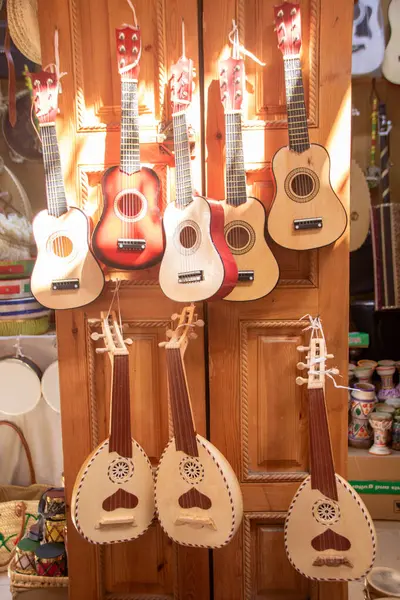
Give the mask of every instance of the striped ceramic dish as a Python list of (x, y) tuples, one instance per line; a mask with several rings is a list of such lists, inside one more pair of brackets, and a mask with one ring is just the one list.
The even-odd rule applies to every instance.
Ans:
[(15, 299), (32, 297), (30, 282), (30, 278), (26, 278), (22, 279), (0, 280), (0, 300), (9, 299)]
[(37, 301), (32, 295), (28, 298), (22, 299), (17, 298), (0, 300), (0, 319), (23, 319), (36, 318), (48, 314), (49, 311), (39, 303)]

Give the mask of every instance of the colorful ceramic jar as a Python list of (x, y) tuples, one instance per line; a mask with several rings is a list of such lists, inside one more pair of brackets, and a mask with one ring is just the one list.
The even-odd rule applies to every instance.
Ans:
[(352, 399), (351, 406), (351, 419), (348, 430), (348, 441), (350, 446), (358, 448), (370, 448), (373, 437), (373, 433), (369, 421), (369, 416), (372, 412), (376, 403), (375, 386), (370, 383), (356, 383), (351, 394)]
[(393, 418), (391, 414), (389, 413), (379, 411), (371, 413), (369, 421), (374, 433), (374, 442), (368, 452), (372, 454), (382, 456), (391, 454), (391, 450), (388, 446), (389, 437), (389, 433), (392, 427)]
[(358, 366), (354, 369), (353, 373), (359, 383), (371, 383), (371, 379), (374, 371), (371, 367), (359, 366)]
[(393, 397), (397, 397), (398, 393), (395, 387), (394, 382), (394, 374), (396, 370), (394, 364), (390, 366), (378, 366), (376, 370), (381, 379), (381, 388), (378, 393), (378, 399), (384, 402), (388, 398)]
[(398, 451), (400, 451), (400, 417), (398, 416), (394, 418), (392, 426), (392, 449)]

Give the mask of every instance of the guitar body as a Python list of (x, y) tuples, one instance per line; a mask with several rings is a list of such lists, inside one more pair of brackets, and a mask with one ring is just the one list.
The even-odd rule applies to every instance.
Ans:
[(385, 46), (385, 41), (383, 23), (383, 18), (380, 4), (380, 0), (359, 0), (354, 6), (353, 32), (352, 49), (352, 75), (363, 75), (377, 70), (382, 64), (384, 58)]
[[(318, 489), (312, 489), (310, 476), (303, 482), (290, 505), (285, 524), (285, 545), (288, 558), (295, 569), (308, 578), (319, 580), (351, 581), (365, 576), (373, 566), (376, 550), (376, 535), (374, 526), (365, 506), (358, 494), (351, 488), (343, 478), (335, 474), (338, 497), (337, 503), (323, 495)], [(338, 550), (332, 547), (341, 543), (329, 538), (333, 533), (344, 538), (348, 543), (342, 545), (350, 548)], [(317, 537), (325, 534), (325, 538)], [(342, 564), (338, 564), (340, 558)]]
[(209, 441), (196, 434), (198, 457), (191, 457), (184, 452), (176, 450), (174, 437), (168, 444), (162, 456), (156, 473), (155, 494), (159, 521), (169, 537), (179, 544), (200, 547), (217, 548), (223, 546), (229, 542), (241, 524), (243, 508), (240, 487), (232, 468), (220, 452)]
[[(306, 250), (326, 246), (337, 240), (343, 233), (347, 224), (347, 217), (344, 207), (333, 190), (330, 181), (330, 158), (328, 152), (323, 146), (311, 143), (310, 148), (301, 153), (294, 152), (287, 147), (281, 148), (273, 157), (272, 167), (276, 185), (275, 197), (268, 219), (268, 230), (275, 242), (284, 247), (296, 250)], [(322, 228), (295, 230), (294, 225), (294, 220), (304, 221), (310, 219), (322, 219)]]
[(351, 164), (350, 179), (350, 252), (357, 250), (363, 245), (368, 235), (370, 224), (370, 217), (371, 201), (368, 183), (362, 170), (356, 161), (353, 160)]
[(265, 208), (259, 200), (248, 196), (247, 202), (236, 206), (229, 204), (225, 201), (221, 202), (224, 211), (225, 221), (225, 238), (236, 262), (239, 271), (245, 271), (250, 270), (254, 271), (254, 281), (239, 283), (225, 299), (233, 301), (245, 301), (258, 299), (270, 293), (277, 284), (279, 276), (279, 268), (276, 260), (265, 239), (265, 225), (266, 219)]
[[(107, 170), (103, 176), (102, 185), (104, 204), (102, 215), (93, 233), (92, 244), (95, 255), (107, 266), (126, 270), (131, 269), (143, 269), (153, 265), (161, 260), (164, 248), (161, 212), (159, 204), (160, 183), (157, 174), (151, 169), (143, 167), (139, 171), (129, 175), (120, 170), (119, 166), (114, 166)], [(118, 248), (118, 239), (145, 240), (145, 250), (126, 250)]]
[[(32, 273), (31, 284), (32, 293), (41, 304), (52, 309), (67, 309), (83, 306), (92, 302), (100, 295), (104, 286), (104, 275), (97, 261), (89, 248), (89, 223), (85, 214), (79, 209), (73, 207), (59, 217), (51, 216), (46, 209), (37, 214), (33, 222), (33, 231), (38, 250), (37, 259)], [(52, 286), (53, 281), (67, 279), (79, 279), (79, 289), (53, 291)]]
[[(219, 202), (210, 201), (197, 195), (190, 204), (183, 208), (178, 208), (174, 202), (167, 205), (164, 215), (163, 222), (166, 240), (166, 247), (159, 274), (160, 286), (167, 297), (179, 302), (192, 302), (210, 299), (222, 298), (232, 290), (237, 281), (237, 267), (233, 257), (226, 243), (224, 235), (224, 216), (223, 209)], [(179, 273), (201, 272), (201, 281), (189, 283), (179, 283), (178, 279)]]
[[(73, 491), (71, 512), (74, 525), (82, 536), (90, 542), (97, 544), (110, 544), (135, 539), (147, 530), (154, 517), (154, 484), (152, 468), (149, 459), (137, 442), (132, 439), (132, 458), (123, 458), (116, 452), (109, 452), (109, 437), (97, 447), (84, 463), (77, 477)], [(122, 506), (129, 503), (130, 507)]]
[(389, 41), (385, 51), (382, 67), (382, 71), (385, 78), (395, 84), (400, 84), (400, 63), (399, 59), (400, 53), (400, 45), (399, 41), (400, 35), (400, 0), (391, 0), (388, 10), (388, 15), (391, 33)]

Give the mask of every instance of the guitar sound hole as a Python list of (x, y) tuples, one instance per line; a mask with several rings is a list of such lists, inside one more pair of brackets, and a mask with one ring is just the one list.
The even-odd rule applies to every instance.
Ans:
[(179, 237), (181, 245), (186, 249), (189, 249), (194, 247), (196, 243), (197, 239), (197, 234), (195, 229), (191, 226), (184, 226), (180, 232)]
[(235, 226), (230, 229), (227, 234), (227, 242), (230, 247), (238, 250), (245, 248), (249, 244), (250, 240), (250, 235), (248, 230), (243, 227)]
[(313, 190), (314, 186), (314, 182), (311, 176), (306, 173), (298, 173), (292, 180), (291, 185), (293, 193), (297, 196), (301, 198), (305, 198), (311, 194)]
[(320, 187), (320, 182), (317, 174), (311, 169), (304, 167), (293, 169), (286, 177), (284, 186), (286, 193), (291, 200), (301, 203), (313, 200), (318, 194)]
[(134, 193), (129, 193), (121, 196), (118, 200), (118, 209), (120, 213), (123, 217), (131, 218), (137, 218), (143, 209), (143, 205), (142, 198), (138, 195)]
[(73, 247), (72, 241), (68, 237), (64, 236), (57, 236), (52, 242), (52, 250), (54, 254), (60, 257), (68, 257), (72, 253)]

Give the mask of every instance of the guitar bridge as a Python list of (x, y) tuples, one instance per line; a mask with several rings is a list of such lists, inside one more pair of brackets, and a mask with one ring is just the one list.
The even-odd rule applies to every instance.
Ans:
[(252, 270), (239, 270), (238, 273), (238, 282), (253, 282), (254, 280), (254, 271)]
[(61, 280), (53, 280), (51, 285), (51, 289), (54, 291), (63, 291), (76, 290), (80, 288), (80, 284), (79, 279), (65, 279)]
[(104, 517), (95, 525), (95, 529), (100, 529), (110, 527), (123, 526), (130, 525), (133, 527), (137, 526), (135, 518), (131, 516), (127, 517)]
[(199, 529), (206, 528), (216, 531), (217, 530), (216, 526), (214, 522), (211, 518), (197, 515), (189, 516), (191, 515), (181, 515), (176, 519), (175, 524), (177, 526), (187, 525), (195, 529)]
[(117, 241), (117, 246), (118, 250), (127, 251), (144, 251), (146, 248), (146, 239), (131, 239), (119, 238)]
[(307, 219), (297, 219), (293, 221), (294, 228), (296, 231), (305, 230), (320, 229), (323, 227), (323, 223), (322, 218), (311, 218)]
[(182, 283), (183, 284), (199, 282), (203, 280), (203, 271), (201, 270), (197, 270), (195, 271), (190, 271), (182, 273), (178, 273), (178, 283)]

